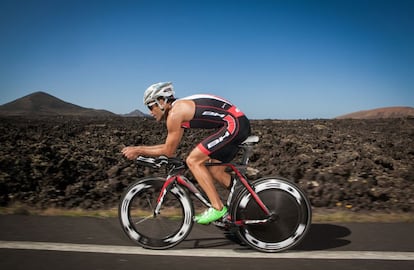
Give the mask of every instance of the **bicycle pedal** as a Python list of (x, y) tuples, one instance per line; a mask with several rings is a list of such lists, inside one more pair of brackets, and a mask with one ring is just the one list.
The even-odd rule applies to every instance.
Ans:
[(230, 226), (230, 216), (228, 213), (226, 214), (219, 220), (215, 221), (210, 224), (212, 224), (222, 229), (223, 229), (227, 230)]
[(212, 224), (220, 228), (226, 228), (227, 227), (225, 223), (220, 221), (215, 221), (210, 224)]

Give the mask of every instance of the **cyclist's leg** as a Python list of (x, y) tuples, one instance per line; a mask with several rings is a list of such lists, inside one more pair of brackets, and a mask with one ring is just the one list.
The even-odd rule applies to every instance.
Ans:
[[(187, 158), (187, 164), (196, 179), (208, 197), (213, 208), (221, 212), (226, 210), (220, 198), (213, 181), (214, 177), (210, 170), (205, 166), (205, 162), (211, 159), (219, 160), (223, 162), (228, 162), (232, 160), (239, 150), (238, 146), (239, 142), (245, 139), (250, 133), (250, 125), (246, 117), (242, 118), (243, 128), (241, 133), (239, 126), (239, 118), (235, 119), (234, 126), (231, 130), (228, 126), (224, 126), (215, 133), (208, 137), (198, 144), (196, 148), (192, 150), (190, 154)], [(231, 179), (225, 174), (224, 167), (221, 166), (221, 169), (217, 169), (215, 175), (218, 181), (228, 186)]]
[[(227, 166), (210, 166), (208, 168), (211, 174), (216, 181), (220, 183), (223, 187), (228, 188), (230, 188), (229, 187), (231, 183), (231, 175), (225, 171), (226, 167)], [(212, 163), (220, 163), (220, 161), (218, 160), (213, 159), (209, 161)]]
[(204, 153), (197, 147), (191, 151), (186, 161), (189, 168), (201, 187), (205, 192), (209, 199), (213, 207), (218, 210), (221, 210), (224, 206), (219, 196), (214, 184), (212, 175), (205, 165), (205, 162), (211, 158)]
[[(218, 143), (219, 147), (210, 152), (209, 155), (211, 159), (210, 162), (215, 163), (226, 163), (231, 162), (240, 150), (239, 146), (240, 142), (245, 140), (245, 138), (251, 132), (244, 132), (236, 133), (226, 137), (226, 131), (223, 127), (222, 132), (222, 137)], [(226, 172), (226, 166), (211, 166), (208, 168), (215, 180), (219, 182), (223, 186), (228, 189), (231, 185), (232, 178), (230, 174)], [(204, 146), (208, 144), (209, 141), (204, 140), (200, 145)], [(211, 140), (211, 136), (209, 139)]]

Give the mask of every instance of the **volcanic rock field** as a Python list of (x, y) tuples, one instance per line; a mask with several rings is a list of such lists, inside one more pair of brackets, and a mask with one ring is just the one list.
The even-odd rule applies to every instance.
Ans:
[[(291, 179), (300, 185), (309, 197), (313, 207), (357, 211), (414, 212), (414, 118), (359, 120), (251, 120), (253, 133), (261, 138), (249, 163), (249, 178), (253, 181), (263, 176), (277, 175)], [(0, 123), (0, 207), (20, 203), (41, 209), (51, 207), (62, 208), (103, 209), (116, 207), (121, 194), (130, 183), (139, 178), (154, 172), (149, 171), (124, 158), (120, 153), (123, 146), (162, 143), (166, 135), (165, 125), (148, 118), (134, 117), (87, 118), (83, 117), (40, 117), (36, 118), (2, 117)], [(186, 154), (209, 131), (197, 130), (187, 130), (177, 155), (184, 158)]]

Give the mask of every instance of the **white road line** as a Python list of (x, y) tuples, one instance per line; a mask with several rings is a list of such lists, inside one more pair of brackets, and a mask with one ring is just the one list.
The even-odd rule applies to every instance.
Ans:
[(391, 260), (414, 261), (414, 252), (373, 251), (290, 251), (279, 253), (264, 253), (251, 250), (212, 249), (188, 249), (152, 250), (131, 246), (100, 245), (44, 242), (8, 241), (0, 241), (0, 249), (13, 249), (36, 250), (56, 251), (77, 252), (99, 253), (137, 255), (175, 256), (202, 257), (218, 257), (241, 258), (258, 258), (293, 259), (324, 259), (357, 260)]

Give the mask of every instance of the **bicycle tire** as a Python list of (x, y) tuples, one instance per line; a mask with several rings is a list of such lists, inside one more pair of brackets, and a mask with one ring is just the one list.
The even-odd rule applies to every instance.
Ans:
[[(301, 242), (310, 228), (312, 215), (310, 202), (302, 190), (294, 183), (286, 179), (278, 177), (270, 177), (257, 180), (252, 184), (253, 188), (270, 212), (274, 214), (274, 220), (265, 223), (257, 224), (245, 224), (240, 226), (237, 231), (237, 236), (247, 244), (257, 250), (264, 252), (280, 252), (292, 248)], [(259, 220), (266, 219), (266, 215), (260, 208), (251, 195), (246, 189), (242, 189), (238, 194), (233, 204), (230, 212), (233, 220)]]
[(166, 179), (160, 178), (150, 177), (131, 184), (122, 195), (118, 210), (119, 220), (124, 231), (130, 239), (142, 247), (152, 249), (168, 249), (178, 244), (185, 239), (192, 229), (194, 210), (192, 202), (186, 191), (182, 187), (175, 185), (167, 191), (159, 214), (155, 216), (154, 211), (160, 191)]

